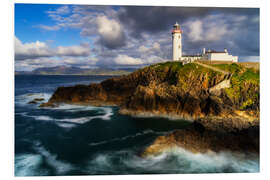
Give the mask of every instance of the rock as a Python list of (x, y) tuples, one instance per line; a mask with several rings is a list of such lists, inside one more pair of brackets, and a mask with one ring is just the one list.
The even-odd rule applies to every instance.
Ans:
[(145, 148), (145, 150), (141, 154), (142, 158), (143, 157), (151, 155), (157, 155), (165, 151), (169, 150), (173, 148), (180, 147), (190, 151), (194, 153), (205, 153), (211, 151), (215, 152), (226, 151), (231, 151), (244, 153), (248, 154), (249, 153), (259, 153), (259, 126), (253, 126), (247, 129), (238, 131), (237, 133), (222, 133), (205, 129), (202, 125), (198, 123), (194, 123), (191, 127), (181, 130), (176, 130), (166, 135), (157, 137), (151, 145)]
[(37, 98), (33, 99), (33, 100), (28, 102), (28, 104), (37, 104), (39, 100), (40, 101), (44, 101), (44, 98)]
[(30, 101), (29, 100), (28, 104), (36, 104), (38, 103), (34, 100)]
[(213, 87), (209, 88), (210, 95), (211, 94), (216, 96), (220, 96), (221, 92), (221, 89), (229, 88), (231, 86), (230, 81), (229, 79), (226, 79), (224, 80), (218, 84)]
[(42, 98), (36, 98), (32, 101), (44, 101), (46, 99)]

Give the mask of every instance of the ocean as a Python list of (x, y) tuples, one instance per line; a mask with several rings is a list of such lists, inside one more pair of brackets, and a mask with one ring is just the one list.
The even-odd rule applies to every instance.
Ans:
[[(230, 152), (210, 153), (193, 153), (181, 148), (176, 148), (156, 156), (151, 156), (144, 158), (140, 157), (140, 154), (144, 148), (151, 144), (156, 137), (169, 133), (176, 129), (182, 129), (187, 127), (191, 123), (183, 120), (172, 120), (161, 118), (141, 118), (118, 114), (118, 107), (104, 107), (84, 106), (63, 104), (56, 108), (39, 108), (39, 104), (47, 101), (58, 86), (71, 86), (77, 84), (85, 84), (96, 83), (111, 77), (109, 76), (74, 76), (62, 75), (60, 76), (16, 75), (15, 80), (15, 159), (14, 165), (15, 176), (50, 176), (73, 175), (110, 175), (133, 174), (170, 174), (193, 173), (259, 172), (259, 157), (251, 154), (249, 159), (240, 154)], [(36, 98), (44, 98), (44, 100), (35, 104), (27, 103)]]

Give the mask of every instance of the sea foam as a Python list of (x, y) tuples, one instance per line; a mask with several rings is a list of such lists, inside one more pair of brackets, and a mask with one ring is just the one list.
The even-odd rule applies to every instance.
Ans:
[(55, 118), (49, 115), (49, 113), (40, 115), (35, 115), (30, 112), (25, 112), (17, 113), (17, 115), (34, 118), (35, 120), (44, 121), (52, 121), (56, 123), (59, 127), (68, 128), (73, 128), (77, 126), (75, 125), (79, 125), (84, 124), (91, 121), (95, 119), (106, 120), (110, 120), (113, 113), (112, 107), (103, 107), (83, 106), (77, 105), (61, 104), (59, 107), (55, 108), (50, 108), (49, 111), (62, 111), (75, 113), (76, 112), (78, 113), (84, 111), (94, 111), (102, 115), (98, 115), (79, 117), (71, 117)]
[[(175, 148), (168, 151), (164, 152), (157, 156), (149, 156), (145, 158), (140, 157), (134, 152), (130, 150), (124, 151), (110, 152), (106, 152), (97, 154), (94, 158), (89, 161), (88, 169), (88, 173), (95, 174), (101, 174), (105, 172), (105, 174), (118, 174), (120, 171), (122, 175), (124, 172), (120, 169), (128, 169), (128, 172), (124, 173), (132, 174), (149, 173), (166, 173), (164, 174), (171, 173), (217, 173), (232, 172), (236, 173), (251, 172), (259, 172), (259, 158), (255, 155), (252, 154), (248, 156), (241, 154), (229, 152), (224, 152), (216, 153), (212, 152), (204, 153), (197, 153), (195, 154), (182, 148)], [(105, 171), (110, 167), (110, 171)], [(113, 163), (117, 161), (117, 164)]]
[(51, 153), (43, 147), (40, 143), (36, 143), (36, 147), (34, 147), (38, 153), (44, 157), (46, 159), (44, 159), (50, 167), (51, 166), (55, 170), (57, 175), (63, 175), (67, 173), (69, 171), (75, 169), (75, 167), (71, 164), (62, 160), (59, 160), (57, 157), (57, 155)]
[(25, 94), (19, 95), (15, 97), (15, 104), (20, 105), (24, 105), (29, 104), (27, 103), (37, 98), (43, 98), (44, 100), (39, 102), (39, 103), (46, 102), (48, 101), (51, 96), (51, 94), (47, 93), (29, 93)]
[(20, 155), (15, 155), (15, 176), (25, 176), (46, 175), (49, 173), (45, 170), (40, 170), (39, 167), (41, 165), (42, 161), (42, 156), (37, 154), (18, 154)]
[(35, 142), (33, 148), (36, 152), (36, 154), (23, 154), (15, 155), (15, 176), (39, 176), (50, 175), (49, 169), (42, 167), (42, 164), (46, 163), (51, 168), (54, 170), (55, 175), (65, 175), (70, 171), (76, 169), (73, 165), (63, 160), (58, 160), (57, 155), (53, 154), (47, 150), (42, 146), (40, 142)]

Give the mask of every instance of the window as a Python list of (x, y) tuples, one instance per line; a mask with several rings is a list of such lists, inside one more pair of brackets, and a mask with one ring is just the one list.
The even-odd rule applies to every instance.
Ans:
[(180, 49), (181, 48), (180, 44), (178, 48)]

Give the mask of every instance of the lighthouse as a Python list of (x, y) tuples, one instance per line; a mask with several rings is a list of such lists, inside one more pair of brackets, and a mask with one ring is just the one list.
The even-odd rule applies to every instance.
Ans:
[(173, 61), (177, 61), (181, 60), (182, 54), (182, 30), (180, 29), (180, 25), (176, 22), (177, 23), (173, 26), (172, 35), (172, 43), (173, 51), (172, 55), (173, 53), (172, 59)]

